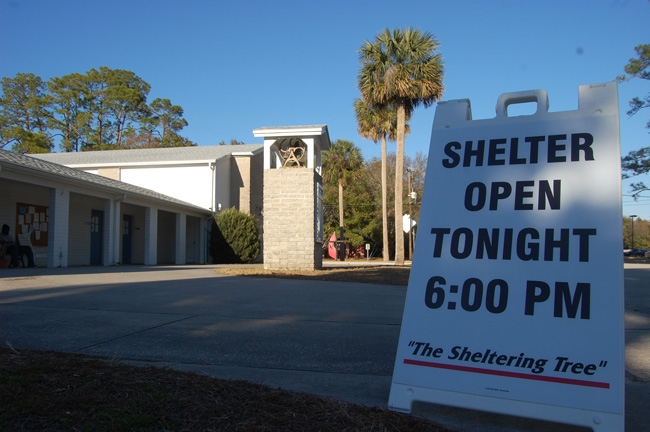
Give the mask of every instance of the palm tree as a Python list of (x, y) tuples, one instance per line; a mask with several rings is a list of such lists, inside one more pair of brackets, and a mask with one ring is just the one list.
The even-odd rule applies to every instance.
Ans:
[[(391, 106), (381, 106), (373, 107), (363, 100), (355, 99), (355, 111), (358, 124), (358, 132), (363, 138), (370, 139), (375, 143), (380, 140), (382, 144), (381, 163), (382, 203), (382, 217), (383, 261), (389, 261), (388, 221), (387, 202), (387, 139), (393, 141), (396, 139), (396, 131), (397, 121), (396, 110)], [(406, 133), (409, 133), (408, 124)]]
[(344, 219), (343, 208), (343, 187), (349, 182), (354, 180), (359, 177), (363, 163), (363, 159), (360, 150), (352, 142), (345, 140), (339, 139), (330, 145), (330, 149), (323, 153), (323, 177), (325, 181), (333, 183), (338, 181), (339, 207), (339, 227), (342, 238), (343, 236)]
[(404, 244), (401, 223), (403, 192), (404, 141), (406, 130), (406, 117), (420, 104), (428, 107), (441, 97), (443, 90), (443, 62), (437, 50), (439, 43), (433, 35), (427, 32), (423, 33), (416, 29), (409, 28), (392, 30), (386, 29), (375, 38), (374, 42), (366, 41), (360, 50), (361, 67), (358, 83), (363, 99), (372, 106), (394, 105), (397, 111), (397, 136), (395, 198), (395, 228), (396, 242), (395, 263), (401, 266), (404, 262)]

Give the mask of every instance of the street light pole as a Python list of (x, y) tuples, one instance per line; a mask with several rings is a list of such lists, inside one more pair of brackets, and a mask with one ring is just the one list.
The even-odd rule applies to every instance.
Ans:
[(632, 242), (631, 249), (634, 249), (635, 247), (634, 234), (634, 218), (638, 216), (636, 214), (634, 215), (630, 215), (631, 220), (632, 232)]
[(409, 239), (409, 258), (412, 262), (413, 258), (413, 236), (412, 229), (413, 231), (412, 220), (412, 204), (413, 200), (412, 179), (412, 168), (407, 168), (408, 176), (408, 187), (409, 195), (408, 193), (409, 215), (409, 229), (408, 233)]

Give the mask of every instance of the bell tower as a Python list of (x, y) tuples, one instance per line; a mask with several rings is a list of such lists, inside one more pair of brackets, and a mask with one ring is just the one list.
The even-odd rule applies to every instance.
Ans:
[(322, 268), (323, 220), (322, 153), (330, 148), (329, 132), (326, 125), (309, 126), (267, 127), (253, 130), (254, 137), (264, 137), (264, 199), (263, 246), (264, 268), (272, 270), (312, 270)]

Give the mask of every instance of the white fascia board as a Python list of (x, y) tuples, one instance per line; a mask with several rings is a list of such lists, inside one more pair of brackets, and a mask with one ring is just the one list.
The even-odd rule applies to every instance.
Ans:
[(329, 150), (331, 144), (327, 125), (315, 125), (311, 126), (274, 127), (267, 127), (255, 129), (253, 132), (256, 137), (272, 138), (291, 137), (313, 137), (317, 139), (320, 146), (320, 150), (323, 151)]
[[(258, 153), (260, 153), (260, 151), (257, 151), (253, 152), (235, 152), (231, 153), (231, 156), (253, 156)], [(263, 150), (263, 149), (264, 148), (260, 149)]]
[(231, 155), (234, 156), (252, 156), (259, 153), (263, 152), (264, 148), (262, 147), (259, 148), (253, 151), (239, 152), (232, 152)]
[(327, 125), (314, 125), (312, 126), (303, 126), (281, 127), (264, 127), (253, 130), (254, 137), (274, 137), (297, 136), (320, 136), (327, 132)]
[(207, 165), (212, 164), (222, 159), (229, 157), (231, 155), (226, 155), (216, 159), (202, 160), (170, 161), (162, 161), (142, 162), (104, 163), (82, 164), (66, 164), (67, 167), (80, 169), (120, 167), (132, 167), (141, 166), (139, 167), (156, 166), (193, 165)]

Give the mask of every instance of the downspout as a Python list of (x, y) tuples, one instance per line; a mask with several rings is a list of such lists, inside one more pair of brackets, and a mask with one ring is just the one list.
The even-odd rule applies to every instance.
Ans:
[(210, 168), (212, 171), (211, 194), (211, 204), (210, 209), (212, 213), (211, 217), (206, 219), (205, 236), (202, 242), (205, 246), (204, 251), (205, 254), (204, 261), (207, 264), (211, 262), (210, 247), (210, 239), (212, 224), (216, 210), (215, 196), (216, 186), (216, 160), (209, 163)]
[(215, 210), (215, 201), (216, 179), (216, 159), (215, 162), (211, 162), (210, 161), (209, 166), (212, 172), (211, 191), (211, 202), (210, 209), (214, 214)]

